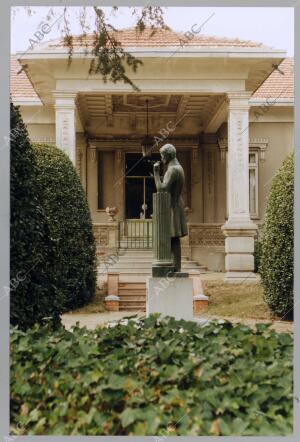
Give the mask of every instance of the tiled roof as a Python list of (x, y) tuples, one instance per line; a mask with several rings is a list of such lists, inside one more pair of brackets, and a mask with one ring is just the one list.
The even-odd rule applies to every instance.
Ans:
[[(250, 41), (242, 41), (238, 39), (232, 39), (206, 36), (202, 35), (189, 39), (182, 34), (177, 33), (173, 31), (158, 31), (151, 37), (151, 29), (146, 29), (141, 35), (137, 34), (135, 29), (119, 30), (115, 36), (121, 42), (124, 47), (136, 47), (134, 46), (147, 47), (155, 46), (157, 47), (183, 45), (214, 47), (263, 47), (261, 43), (257, 43)], [(276, 98), (294, 98), (294, 60), (291, 58), (287, 58), (279, 65), (278, 69), (274, 70), (271, 74), (252, 96), (253, 99)], [(15, 55), (11, 55), (11, 93), (14, 101), (31, 100), (39, 101), (39, 98), (25, 72), (17, 73), (22, 69)], [(48, 42), (46, 48), (62, 47), (64, 43), (61, 39)], [(87, 36), (87, 43), (91, 43), (93, 36)], [(78, 37), (74, 37), (74, 45), (79, 44)]]
[(270, 98), (274, 99), (287, 98), (294, 98), (294, 58), (285, 58), (281, 63), (271, 74), (264, 82), (256, 91), (252, 96), (252, 98), (259, 99), (263, 99)]
[[(263, 48), (263, 44), (247, 40), (247, 41), (236, 39), (222, 38), (214, 36), (201, 35), (197, 35), (197, 30), (195, 26), (194, 33), (190, 32), (190, 38), (187, 34), (176, 32), (172, 30), (165, 30), (159, 29), (151, 36), (152, 32), (151, 28), (146, 28), (141, 34), (134, 28), (119, 30), (112, 33), (116, 40), (120, 42), (124, 47), (150, 47), (191, 46), (214, 47), (236, 47), (259, 48)], [(73, 36), (73, 42), (74, 46), (81, 46), (83, 42), (88, 46), (92, 45), (95, 37), (94, 34), (88, 34), (82, 39), (78, 36)], [(65, 46), (63, 39), (59, 39), (48, 43), (46, 48), (61, 47)]]
[(10, 62), (10, 88), (11, 94), (13, 101), (20, 101), (24, 100), (33, 101), (40, 101), (40, 100), (32, 85), (27, 76), (24, 70), (22, 72), (18, 73), (21, 69), (21, 66), (17, 59), (16, 55), (11, 55)]

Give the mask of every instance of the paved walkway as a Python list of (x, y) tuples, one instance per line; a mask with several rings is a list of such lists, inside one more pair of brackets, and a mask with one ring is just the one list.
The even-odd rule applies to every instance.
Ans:
[(140, 317), (144, 316), (145, 314), (144, 312), (124, 311), (120, 311), (118, 312), (91, 313), (67, 313), (62, 316), (62, 322), (67, 330), (78, 322), (79, 322), (80, 326), (84, 326), (90, 329), (94, 329), (98, 326), (105, 326), (108, 322), (113, 321), (119, 320), (125, 317), (136, 315)]
[(271, 327), (269, 327), (279, 333), (288, 333), (293, 334), (294, 330), (294, 327), (293, 322), (287, 321), (282, 321), (258, 319), (252, 319), (232, 317), (224, 317), (206, 314), (204, 318), (211, 319), (220, 319), (227, 320), (233, 323), (242, 323), (252, 328), (255, 328), (255, 324), (262, 323), (271, 323)]
[[(136, 315), (139, 317), (145, 316), (145, 312), (123, 311), (117, 312), (91, 313), (67, 313), (62, 316), (62, 321), (67, 330), (69, 329), (78, 322), (82, 327), (84, 326), (90, 329), (94, 329), (98, 326), (104, 326), (111, 321), (117, 321), (125, 317)], [(242, 323), (254, 329), (256, 323), (266, 323), (271, 322), (266, 320), (243, 319), (232, 317), (223, 317), (217, 316), (206, 315), (194, 319), (198, 320), (207, 319), (220, 319), (227, 320), (233, 323)], [(293, 323), (288, 321), (271, 321), (272, 323), (271, 328), (278, 332), (293, 333)]]

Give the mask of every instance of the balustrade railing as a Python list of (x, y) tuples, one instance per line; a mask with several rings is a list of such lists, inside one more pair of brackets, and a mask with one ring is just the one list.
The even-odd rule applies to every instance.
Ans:
[(152, 242), (153, 228), (152, 219), (130, 219), (119, 222), (119, 248), (134, 249), (152, 249)]

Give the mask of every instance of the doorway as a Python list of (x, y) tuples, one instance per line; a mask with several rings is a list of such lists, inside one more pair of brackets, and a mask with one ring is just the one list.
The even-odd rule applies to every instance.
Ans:
[(142, 154), (134, 153), (127, 153), (125, 156), (125, 211), (126, 219), (152, 219), (153, 209), (152, 196), (156, 191), (153, 175), (153, 164), (161, 159), (159, 153), (152, 154), (150, 158), (143, 157)]

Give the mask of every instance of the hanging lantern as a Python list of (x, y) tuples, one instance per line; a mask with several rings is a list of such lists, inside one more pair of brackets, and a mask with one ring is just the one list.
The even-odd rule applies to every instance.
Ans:
[(150, 157), (151, 155), (152, 150), (154, 147), (155, 142), (153, 137), (149, 136), (148, 129), (149, 131), (149, 125), (148, 116), (149, 118), (148, 111), (148, 105), (149, 101), (150, 100), (146, 99), (146, 136), (142, 139), (141, 144), (142, 151), (143, 157)]

